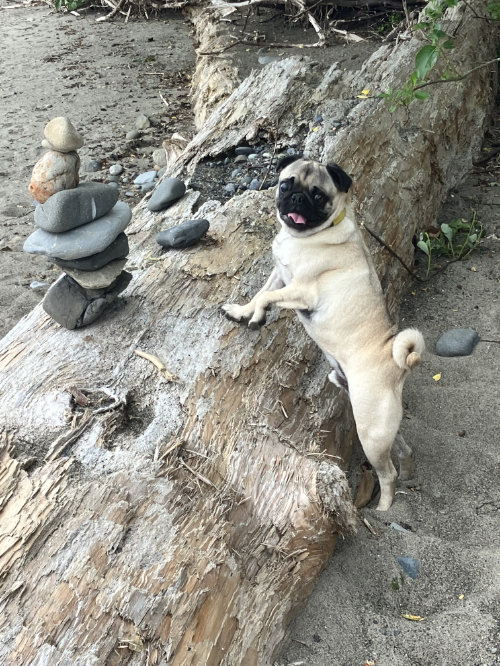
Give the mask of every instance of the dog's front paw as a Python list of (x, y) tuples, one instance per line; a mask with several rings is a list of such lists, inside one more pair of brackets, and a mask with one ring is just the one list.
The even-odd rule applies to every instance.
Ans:
[(220, 307), (225, 316), (229, 319), (233, 321), (240, 322), (247, 321), (251, 317), (252, 313), (247, 313), (245, 307), (235, 304), (231, 304), (229, 303)]

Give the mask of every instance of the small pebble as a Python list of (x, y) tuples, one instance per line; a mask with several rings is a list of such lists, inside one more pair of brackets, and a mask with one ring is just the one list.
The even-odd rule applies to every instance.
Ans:
[(143, 130), (149, 128), (151, 124), (149, 119), (145, 114), (141, 114), (136, 118), (135, 125), (137, 130)]
[(420, 563), (419, 559), (411, 557), (398, 557), (397, 561), (404, 573), (414, 580), (419, 578), (419, 573)]
[(315, 124), (319, 124), (323, 122), (323, 116), (320, 114), (316, 114), (313, 120), (313, 121)]
[(259, 190), (259, 189), (261, 185), (261, 181), (258, 179), (252, 179), (248, 186), (248, 189), (253, 190)]
[(272, 158), (272, 154), (268, 152), (263, 152), (262, 154), (262, 158), (263, 157), (267, 159), (271, 159)]
[(126, 135), (126, 140), (131, 141), (140, 138), (141, 134), (141, 132), (137, 129), (136, 129), (129, 131)]
[(257, 153), (253, 153), (248, 155), (248, 160), (252, 161), (258, 159), (259, 155)]
[(34, 281), (30, 283), (30, 288), (36, 290), (44, 287), (47, 286), (47, 283), (38, 281)]
[(96, 172), (101, 170), (102, 166), (102, 162), (97, 160), (90, 160), (86, 165), (84, 170), (87, 172)]
[(442, 334), (436, 344), (436, 353), (438, 356), (447, 357), (466, 356), (471, 354), (475, 346), (480, 339), (478, 333), (473, 329), (467, 329), (458, 328), (451, 329)]
[(140, 188), (142, 192), (147, 192), (155, 188), (155, 183), (153, 182), (148, 182), (141, 185)]
[(236, 190), (236, 185), (233, 183), (227, 183), (224, 189), (225, 191), (226, 192), (230, 194), (234, 194)]
[(134, 196), (134, 192), (128, 191), (126, 191), (125, 194), (125, 196), (129, 197), (133, 197)]
[(255, 150), (255, 149), (251, 147), (244, 146), (240, 146), (235, 148), (235, 154), (238, 155), (248, 155), (256, 151)]
[(227, 157), (224, 159), (224, 163), (223, 161), (224, 165), (225, 165), (229, 164), (231, 160), (229, 159), (231, 158)]
[(289, 147), (286, 152), (287, 154), (292, 156), (296, 154), (296, 149), (292, 147)]
[(111, 187), (117, 188), (119, 187), (117, 182), (111, 181), (106, 184)]
[(236, 164), (239, 164), (247, 162), (248, 158), (246, 154), (238, 154), (234, 160), (235, 165)]
[(109, 172), (112, 176), (116, 176), (122, 173), (123, 171), (123, 166), (120, 164), (114, 164), (109, 168)]
[(159, 167), (164, 167), (167, 165), (167, 161), (166, 152), (164, 148), (157, 148), (152, 154), (152, 159), (154, 164)]
[(139, 175), (133, 181), (135, 185), (141, 185), (154, 181), (157, 175), (157, 171), (156, 170), (153, 170), (146, 172)]
[(232, 178), (236, 178), (241, 175), (242, 175), (242, 173), (241, 169), (236, 169), (231, 172), (231, 176)]

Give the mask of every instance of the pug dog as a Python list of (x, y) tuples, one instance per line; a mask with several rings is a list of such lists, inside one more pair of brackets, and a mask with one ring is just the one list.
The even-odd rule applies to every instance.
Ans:
[(227, 317), (253, 328), (265, 324), (266, 310), (271, 306), (294, 309), (307, 332), (323, 351), (332, 368), (328, 377), (331, 382), (348, 392), (359, 438), (366, 456), (378, 475), (380, 490), (378, 510), (386, 511), (393, 502), (397, 473), (391, 459), (391, 451), (394, 443), (399, 460), (400, 479), (411, 478), (413, 467), (412, 451), (398, 432), (402, 416), (402, 391), (405, 378), (411, 369), (419, 364), (424, 350), (424, 338), (418, 330), (409, 328), (398, 333), (389, 320), (382, 290), (372, 261), (354, 217), (349, 194), (352, 180), (337, 164), (322, 164), (306, 158), (286, 157), (276, 165), (280, 175), (276, 193), (277, 215), (281, 228), (272, 245), (275, 267), (262, 289), (245, 305), (225, 304), (222, 308)]

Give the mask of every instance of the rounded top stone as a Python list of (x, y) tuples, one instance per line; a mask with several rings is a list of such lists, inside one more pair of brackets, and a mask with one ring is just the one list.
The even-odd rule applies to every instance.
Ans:
[(68, 118), (63, 116), (54, 118), (48, 122), (44, 129), (44, 134), (45, 138), (54, 150), (65, 153), (77, 150), (83, 146), (84, 140)]

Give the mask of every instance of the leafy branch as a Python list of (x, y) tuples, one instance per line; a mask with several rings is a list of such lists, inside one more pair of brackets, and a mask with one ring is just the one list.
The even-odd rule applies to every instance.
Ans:
[[(428, 43), (419, 50), (415, 57), (414, 69), (406, 83), (400, 89), (391, 89), (387, 92), (380, 95), (390, 102), (389, 110), (393, 112), (400, 106), (407, 106), (414, 100), (427, 100), (430, 94), (423, 88), (440, 83), (460, 82), (479, 69), (499, 61), (498, 58), (481, 64), (462, 74), (453, 72), (449, 66), (447, 55), (455, 46), (453, 38), (443, 30), (441, 21), (446, 10), (458, 5), (460, 0), (431, 0), (423, 12), (425, 20), (415, 25), (413, 29), (422, 31)], [(487, 7), (490, 17), (494, 19), (500, 18), (500, 0), (489, 0)], [(429, 74), (442, 58), (446, 63), (447, 67), (439, 79), (428, 79)]]

